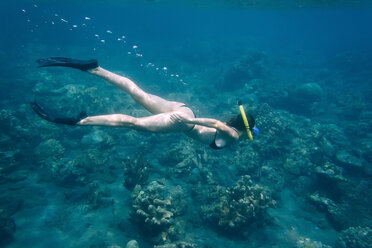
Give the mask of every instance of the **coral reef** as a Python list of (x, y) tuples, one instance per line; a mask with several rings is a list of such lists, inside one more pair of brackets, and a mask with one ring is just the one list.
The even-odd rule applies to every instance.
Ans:
[(232, 187), (215, 186), (209, 196), (208, 203), (202, 206), (201, 217), (215, 226), (221, 229), (231, 231), (238, 231), (243, 229), (248, 225), (264, 216), (267, 208), (275, 206), (275, 201), (270, 196), (270, 192), (266, 189), (258, 185), (253, 185), (253, 183), (249, 176), (242, 176), (236, 184), (236, 186)]
[(359, 227), (351, 227), (341, 232), (336, 242), (335, 248), (368, 248), (372, 247), (372, 229), (368, 227), (363, 227), (357, 226)]
[(150, 166), (147, 160), (141, 155), (138, 155), (134, 158), (127, 158), (122, 161), (122, 165), (124, 173), (124, 185), (128, 190), (132, 190), (137, 184), (141, 185), (145, 184), (148, 178), (149, 174), (149, 166)]
[(322, 244), (322, 242), (311, 240), (310, 238), (306, 238), (300, 237), (296, 242), (296, 248), (332, 248), (332, 247), (328, 245)]
[(12, 218), (6, 217), (1, 217), (2, 213), (0, 211), (0, 246), (5, 246), (9, 244), (13, 239), (13, 234), (16, 230), (16, 226), (14, 221)]
[(161, 245), (155, 245), (154, 248), (195, 248), (199, 247), (195, 244), (186, 242), (180, 242), (182, 241), (174, 243), (173, 243)]
[(260, 167), (261, 163), (260, 157), (258, 152), (251, 146), (247, 146), (249, 147), (237, 148), (237, 149), (234, 154), (234, 161), (236, 165), (237, 171), (239, 175), (243, 175), (250, 174), (250, 175), (254, 172)]
[(218, 84), (218, 88), (225, 91), (232, 91), (243, 87), (247, 83), (251, 80), (259, 78), (263, 78), (267, 76), (268, 72), (266, 68), (267, 68), (267, 57), (264, 53), (260, 52), (252, 52), (245, 55), (233, 64), (225, 73), (223, 81)]
[(351, 211), (350, 205), (346, 204), (341, 204), (334, 201), (333, 200), (321, 195), (318, 193), (314, 193), (310, 195), (309, 194), (308, 198), (310, 201), (312, 203), (320, 210), (326, 213), (329, 219), (336, 229), (342, 229), (346, 227), (350, 224), (351, 224), (350, 219), (349, 215), (348, 217), (348, 212)]
[[(73, 159), (69, 157), (69, 155), (65, 154), (65, 149), (60, 142), (54, 139), (48, 139), (35, 148), (35, 155), (44, 170), (45, 174), (53, 178), (54, 181), (62, 186), (66, 186), (69, 187), (75, 184), (85, 184), (89, 183), (89, 178), (94, 172), (101, 171), (101, 177), (108, 182), (112, 181), (114, 175), (108, 162), (108, 158), (109, 154), (105, 153), (104, 154), (100, 153), (98, 149), (89, 149), (77, 151)], [(43, 178), (47, 180), (47, 177)]]
[(347, 180), (342, 174), (342, 168), (337, 166), (330, 162), (329, 162), (324, 163), (324, 164), (316, 166), (314, 171), (321, 177), (331, 182), (335, 182), (337, 183), (342, 182), (346, 182)]
[(1, 197), (0, 200), (0, 247), (4, 247), (10, 243), (13, 239), (13, 235), (16, 230), (16, 224), (12, 216), (22, 208), (23, 202), (24, 201), (20, 200), (13, 196), (12, 197), (8, 196), (9, 197)]
[(163, 183), (159, 181), (151, 181), (148, 185), (142, 186), (137, 184), (132, 193), (132, 201), (133, 199), (132, 207), (131, 220), (140, 225), (143, 230), (151, 234), (156, 239), (159, 241), (166, 242), (177, 240), (183, 229), (181, 221), (177, 217), (183, 214), (186, 209), (187, 202), (186, 202), (182, 188), (180, 187), (167, 186)]
[(139, 248), (139, 245), (137, 241), (136, 240), (132, 240), (130, 241), (126, 244), (126, 248)]
[(305, 104), (310, 104), (316, 101), (318, 101), (324, 96), (324, 92), (320, 85), (317, 83), (305, 83), (307, 84), (302, 84), (297, 86), (290, 94), (290, 97), (292, 101), (299, 103), (299, 102)]
[(189, 156), (193, 153), (191, 152), (189, 147), (188, 147), (184, 145), (179, 144), (165, 152), (159, 159), (159, 163), (168, 167), (168, 173), (173, 176), (174, 175), (179, 177), (189, 175), (192, 169), (195, 165), (193, 161), (193, 156)]
[(345, 166), (346, 166), (357, 169), (362, 167), (362, 159), (361, 159), (345, 150), (341, 150), (337, 152), (336, 157), (337, 161)]

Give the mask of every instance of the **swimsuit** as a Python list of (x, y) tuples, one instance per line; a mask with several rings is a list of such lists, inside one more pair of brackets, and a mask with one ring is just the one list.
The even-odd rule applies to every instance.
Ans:
[[(224, 139), (226, 138), (217, 131), (216, 129), (214, 137), (212, 141), (209, 146), (213, 149), (218, 150), (223, 149), (229, 142), (226, 141), (229, 139)], [(196, 125), (197, 124), (193, 124), (193, 126), (188, 130), (183, 132), (185, 133), (189, 133), (194, 130), (194, 129)], [(194, 118), (198, 118), (197, 117), (193, 111), (189, 108), (192, 112), (194, 116)], [(188, 109), (187, 105), (184, 104), (179, 107), (179, 108), (183, 107), (187, 107)], [(223, 143), (218, 146), (217, 144), (219, 143)], [(234, 127), (233, 129), (237, 132), (238, 132)], [(217, 143), (216, 142), (217, 139)]]
[(217, 130), (216, 129), (215, 135), (213, 140), (210, 144), (209, 146), (213, 149), (218, 150), (225, 148), (223, 147), (218, 147), (216, 143)]
[[(213, 141), (211, 142), (209, 146), (213, 149), (218, 150), (223, 149), (228, 143), (226, 138), (225, 140), (225, 137), (216, 130)], [(237, 131), (234, 127), (230, 127), (233, 129), (239, 134), (238, 129)], [(220, 144), (218, 147), (217, 143), (219, 141), (223, 144)], [(217, 142), (216, 141), (217, 139)]]
[[(184, 107), (189, 108), (193, 114), (195, 119), (196, 118), (197, 118), (195, 114), (191, 108), (187, 107), (187, 105), (185, 104), (182, 105), (178, 108)], [(196, 125), (197, 124), (193, 124), (193, 126), (188, 130), (184, 132), (188, 133), (186, 132), (191, 132), (194, 128)]]

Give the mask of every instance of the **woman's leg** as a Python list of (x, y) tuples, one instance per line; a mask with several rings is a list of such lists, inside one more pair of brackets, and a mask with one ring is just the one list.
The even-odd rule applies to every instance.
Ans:
[(192, 124), (180, 123), (175, 122), (171, 117), (173, 114), (184, 115), (186, 114), (180, 111), (173, 112), (163, 113), (147, 117), (137, 118), (130, 116), (122, 114), (118, 114), (95, 116), (87, 117), (78, 122), (77, 125), (83, 125), (106, 126), (113, 126), (124, 127), (134, 129), (140, 131), (147, 131), (156, 133), (179, 132), (185, 131), (190, 129), (193, 125)]
[(98, 67), (87, 71), (92, 74), (100, 77), (128, 93), (136, 102), (140, 104), (149, 111), (154, 114), (170, 112), (174, 111), (178, 108), (184, 105), (183, 103), (172, 101), (168, 101), (164, 99), (154, 95), (147, 93), (141, 89), (131, 80), (125, 77), (116, 74), (104, 69), (100, 67)]

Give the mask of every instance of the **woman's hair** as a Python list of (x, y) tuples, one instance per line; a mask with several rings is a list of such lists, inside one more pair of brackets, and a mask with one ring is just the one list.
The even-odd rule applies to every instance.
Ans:
[[(240, 114), (233, 116), (228, 122), (227, 120), (227, 125), (235, 128), (240, 131), (244, 131), (246, 129), (244, 123), (243, 119), (241, 114)], [(246, 114), (246, 115), (250, 130), (254, 130), (253, 129), (255, 125), (255, 121), (252, 115), (248, 114)]]

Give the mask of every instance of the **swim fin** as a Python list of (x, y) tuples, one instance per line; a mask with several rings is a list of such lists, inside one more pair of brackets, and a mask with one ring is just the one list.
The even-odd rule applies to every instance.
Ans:
[(46, 112), (43, 108), (34, 101), (30, 103), (31, 107), (37, 115), (38, 115), (42, 118), (50, 122), (51, 122), (59, 124), (64, 124), (73, 126), (75, 125), (81, 120), (87, 117), (87, 113), (85, 111), (81, 111), (76, 117), (58, 117)]
[(95, 59), (85, 60), (81, 60), (69, 58), (59, 57), (51, 57), (47, 58), (39, 59), (36, 61), (39, 65), (39, 67), (47, 67), (56, 66), (69, 67), (79, 69), (83, 71), (88, 71), (86, 70), (97, 68), (98, 66), (98, 61)]

